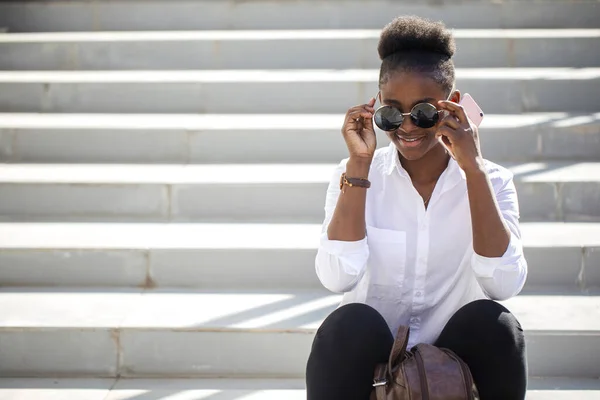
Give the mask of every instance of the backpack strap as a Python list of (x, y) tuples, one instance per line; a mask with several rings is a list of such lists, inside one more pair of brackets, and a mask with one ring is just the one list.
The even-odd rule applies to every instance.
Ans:
[(386, 389), (389, 382), (390, 376), (387, 369), (387, 364), (379, 364), (376, 368), (375, 373), (375, 377), (373, 387), (375, 388), (373, 393), (370, 400), (386, 400)]
[(398, 363), (401, 362), (404, 357), (407, 347), (410, 330), (409, 326), (400, 326), (395, 340), (389, 360), (388, 369), (390, 375), (393, 370), (393, 366)]

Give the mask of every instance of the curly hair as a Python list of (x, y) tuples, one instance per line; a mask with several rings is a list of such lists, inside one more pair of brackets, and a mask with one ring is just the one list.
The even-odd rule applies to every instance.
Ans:
[(456, 50), (456, 44), (451, 31), (442, 23), (414, 16), (397, 17), (382, 30), (378, 46), (378, 53), (382, 61), (379, 79), (379, 85), (385, 84), (389, 78), (390, 74), (396, 71), (413, 72), (420, 72), (429, 74), (434, 81), (441, 85), (449, 94), (455, 84), (455, 69), (452, 58)]

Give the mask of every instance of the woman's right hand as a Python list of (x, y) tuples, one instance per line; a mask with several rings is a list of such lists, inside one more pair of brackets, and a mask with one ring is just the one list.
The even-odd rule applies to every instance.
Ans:
[(374, 155), (377, 146), (376, 135), (374, 130), (372, 117), (375, 111), (373, 107), (375, 103), (375, 98), (372, 98), (368, 103), (350, 108), (346, 114), (344, 124), (342, 129), (342, 133), (350, 154), (350, 159), (354, 159), (364, 161), (370, 163)]

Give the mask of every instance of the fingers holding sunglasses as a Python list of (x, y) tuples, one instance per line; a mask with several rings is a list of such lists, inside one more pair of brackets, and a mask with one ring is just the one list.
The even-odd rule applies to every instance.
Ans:
[[(444, 119), (440, 125), (436, 133), (436, 137), (440, 140), (449, 152), (452, 157), (456, 160), (461, 168), (466, 172), (472, 170), (477, 170), (481, 164), (482, 157), (479, 143), (477, 135), (469, 126), (465, 127), (451, 117), (448, 119)], [(456, 124), (460, 125), (458, 129), (451, 127)]]
[(440, 127), (443, 126), (447, 126), (452, 129), (457, 130), (461, 129), (461, 125), (457, 119), (453, 115), (449, 115), (445, 117), (440, 121)]
[(436, 133), (436, 137), (444, 146), (448, 151), (452, 158), (456, 159), (454, 148), (454, 144), (456, 140), (456, 130), (452, 128), (447, 125), (443, 125), (438, 129)]
[(461, 124), (469, 124), (469, 120), (463, 107), (456, 103), (450, 101), (444, 100), (437, 102), (441, 108), (450, 112), (450, 114), (455, 116)]
[(363, 159), (372, 159), (376, 146), (376, 136), (374, 131), (372, 119), (374, 112), (373, 106), (374, 104), (374, 98), (369, 103), (353, 107), (349, 109), (346, 115), (342, 132), (343, 136), (348, 148), (351, 157), (357, 157)]
[(369, 109), (363, 106), (360, 107), (362, 108), (352, 109), (348, 112), (348, 118), (353, 121), (358, 122), (359, 122), (363, 119), (371, 119), (373, 115), (374, 111), (372, 111)]

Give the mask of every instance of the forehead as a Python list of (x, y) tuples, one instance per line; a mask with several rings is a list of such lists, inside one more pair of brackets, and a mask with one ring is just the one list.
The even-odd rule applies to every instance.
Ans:
[(414, 72), (395, 72), (389, 75), (387, 82), (380, 86), (382, 102), (391, 102), (398, 103), (405, 107), (409, 107), (420, 100), (425, 99), (439, 99), (441, 100), (445, 98), (445, 93), (440, 84), (434, 81), (431, 77), (424, 73)]

